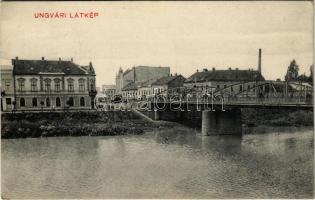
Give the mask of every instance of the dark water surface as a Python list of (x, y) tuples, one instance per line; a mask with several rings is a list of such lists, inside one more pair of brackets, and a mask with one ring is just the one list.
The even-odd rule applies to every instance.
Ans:
[(246, 135), (242, 137), (220, 136), (201, 136), (193, 130), (181, 128), (153, 132), (138, 136), (92, 137), (77, 137), (37, 138), (2, 140), (2, 198), (9, 198), (152, 198), (313, 198), (314, 177), (313, 170), (314, 166), (313, 149), (314, 138), (312, 130), (302, 130), (292, 133), (276, 133), (256, 135)]

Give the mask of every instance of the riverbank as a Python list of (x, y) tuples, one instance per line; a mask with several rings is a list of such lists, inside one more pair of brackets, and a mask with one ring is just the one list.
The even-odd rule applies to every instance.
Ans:
[(242, 109), (242, 114), (243, 134), (260, 134), (274, 132), (281, 132), (285, 131), (288, 132), (292, 132), (303, 129), (308, 130), (313, 130), (313, 112), (306, 110), (286, 110), (280, 109), (276, 110), (260, 109)]
[[(164, 128), (173, 128), (174, 130), (181, 125), (174, 122), (158, 121), (154, 121), (142, 116), (143, 114), (132, 111), (109, 111), (105, 112), (89, 111), (82, 111), (80, 112), (60, 112), (20, 113), (3, 113), (1, 116), (1, 138), (15, 138), (38, 137), (78, 136), (110, 136), (131, 134), (135, 135), (142, 134), (147, 131)], [(313, 126), (313, 112), (300, 110), (298, 111), (283, 110), (247, 109), (242, 109), (242, 114), (243, 134), (252, 134), (273, 132), (277, 130), (280, 132), (284, 130), (288, 131), (303, 127), (310, 130)], [(201, 128), (198, 125), (197, 129)]]
[(264, 125), (267, 126), (292, 126), (296, 127), (307, 126), (313, 126), (314, 121), (313, 123), (314, 118), (313, 115), (313, 111), (305, 110), (295, 110), (271, 109), (242, 109), (242, 123), (245, 124), (249, 127), (256, 127)]
[(47, 137), (70, 136), (110, 136), (132, 134), (142, 134), (147, 130), (151, 130), (155, 128), (173, 127), (172, 123), (164, 122), (151, 122), (140, 117), (131, 111), (111, 111), (107, 112), (85, 111), (87, 112), (51, 113), (7, 113), (1, 115), (1, 138), (15, 138), (38, 137)]

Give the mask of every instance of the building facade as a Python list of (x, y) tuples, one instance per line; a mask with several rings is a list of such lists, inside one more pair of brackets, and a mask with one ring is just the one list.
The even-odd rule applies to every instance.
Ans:
[(148, 98), (156, 96), (155, 95), (173, 88), (183, 87), (184, 82), (186, 79), (181, 75), (174, 75), (176, 76), (169, 75), (171, 76), (162, 77), (156, 80), (154, 79), (148, 80), (144, 82), (133, 83), (133, 82), (129, 84), (125, 87), (122, 90), (122, 94), (123, 98), (136, 99), (141, 99)]
[(111, 98), (112, 97), (116, 94), (116, 86), (114, 85), (102, 85), (101, 93), (105, 95), (106, 95), (106, 96)]
[(57, 110), (68, 109), (94, 109), (94, 99), (96, 94), (95, 79), (95, 72), (91, 62), (90, 62), (88, 66), (79, 66), (72, 61), (54, 60), (46, 60), (43, 58), (40, 60), (21, 60), (17, 58), (12, 60), (13, 67), (14, 97), (16, 104), (15, 106), (17, 110), (49, 110), (53, 109)]
[(170, 67), (160, 67), (140, 66), (136, 66), (131, 69), (127, 69), (125, 72), (120, 68), (117, 75), (116, 76), (116, 91), (117, 95), (122, 93), (122, 89), (131, 83), (142, 83), (149, 80), (156, 80), (162, 77), (169, 76), (170, 74)]
[(11, 111), (13, 110), (14, 98), (14, 87), (13, 70), (13, 66), (11, 65), (2, 65), (0, 70), (1, 76), (1, 111)]
[(225, 91), (233, 95), (241, 93), (246, 90), (251, 92), (255, 95), (255, 82), (265, 80), (259, 71), (250, 69), (248, 70), (239, 70), (238, 68), (234, 69), (229, 68), (228, 70), (217, 70), (216, 71), (214, 67), (212, 70), (204, 69), (200, 72), (198, 71), (191, 76), (185, 81), (184, 86), (188, 88), (198, 88), (203, 91), (207, 92), (211, 87), (211, 90), (229, 90)]
[(159, 79), (152, 84), (152, 93), (155, 95), (173, 88), (183, 87), (184, 83), (186, 79), (181, 75), (176, 75), (172, 76), (172, 75), (167, 77), (163, 77)]

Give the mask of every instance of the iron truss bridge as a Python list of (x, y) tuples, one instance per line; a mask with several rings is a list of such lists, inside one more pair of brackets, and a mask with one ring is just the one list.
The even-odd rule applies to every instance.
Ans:
[(197, 104), (195, 105), (207, 104), (227, 106), (248, 107), (283, 107), (303, 109), (313, 109), (313, 88), (311, 85), (304, 83), (277, 81), (254, 81), (252, 82), (245, 82), (228, 85), (224, 85), (222, 88), (218, 87), (204, 86), (182, 87), (172, 88), (158, 93), (153, 96), (147, 98), (143, 103), (147, 102), (148, 99), (150, 103), (163, 104), (163, 103), (170, 104)]

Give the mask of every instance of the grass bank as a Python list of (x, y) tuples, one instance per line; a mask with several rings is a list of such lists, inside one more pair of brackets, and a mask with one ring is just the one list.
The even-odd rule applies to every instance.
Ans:
[(153, 123), (141, 118), (130, 111), (117, 111), (101, 112), (92, 111), (88, 112), (53, 113), (7, 113), (1, 115), (1, 138), (15, 138), (38, 137), (74, 136), (108, 136), (132, 134), (141, 134), (146, 130), (150, 130), (154, 128), (166, 127), (171, 125), (167, 123)]
[(250, 127), (258, 126), (262, 125), (275, 126), (294, 126), (298, 127), (303, 126), (313, 126), (313, 111), (305, 110), (296, 110), (270, 109), (242, 109), (242, 123), (247, 125)]
[(314, 120), (313, 111), (305, 110), (294, 110), (272, 109), (242, 109), (242, 122), (245, 127), (243, 129), (244, 133), (249, 133), (247, 134), (256, 133), (265, 133), (277, 131), (279, 132), (284, 131), (289, 131), (299, 129), (304, 127), (308, 129), (313, 126)]

